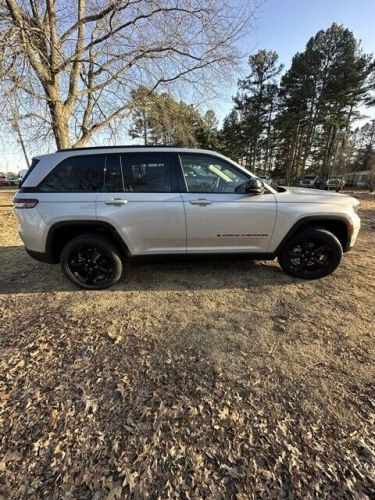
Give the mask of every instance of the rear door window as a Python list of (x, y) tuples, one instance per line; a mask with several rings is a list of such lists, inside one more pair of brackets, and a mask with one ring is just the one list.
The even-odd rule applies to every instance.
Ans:
[(171, 168), (168, 154), (158, 153), (145, 153), (133, 154), (123, 154), (121, 158), (124, 186), (124, 190), (128, 192), (146, 192), (163, 193), (172, 191), (171, 180)]
[(64, 160), (54, 168), (39, 185), (39, 189), (43, 192), (98, 192), (102, 191), (104, 184), (104, 169), (105, 155), (91, 155), (73, 156)]

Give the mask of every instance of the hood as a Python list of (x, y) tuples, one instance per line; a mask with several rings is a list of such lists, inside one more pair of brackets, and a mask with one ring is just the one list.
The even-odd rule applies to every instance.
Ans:
[(293, 202), (294, 203), (337, 203), (355, 206), (359, 205), (359, 201), (355, 198), (345, 194), (322, 190), (306, 188), (288, 187), (282, 187), (286, 191), (274, 193), (278, 202), (283, 203)]

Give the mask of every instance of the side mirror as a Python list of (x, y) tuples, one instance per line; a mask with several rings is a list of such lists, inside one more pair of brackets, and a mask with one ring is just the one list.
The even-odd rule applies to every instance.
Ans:
[(245, 190), (246, 193), (255, 194), (262, 194), (264, 191), (264, 185), (263, 181), (257, 178), (252, 178), (247, 181), (246, 185)]

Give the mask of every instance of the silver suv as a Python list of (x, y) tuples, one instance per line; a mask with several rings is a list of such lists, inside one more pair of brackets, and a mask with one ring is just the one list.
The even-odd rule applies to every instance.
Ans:
[(210, 254), (246, 254), (249, 258), (272, 259), (277, 257), (282, 268), (288, 273), (299, 278), (314, 279), (329, 275), (339, 264), (343, 253), (353, 247), (361, 223), (355, 212), (359, 201), (346, 195), (301, 188), (282, 188), (274, 189), (228, 158), (210, 151), (167, 147), (122, 147), (121, 146), (64, 150), (35, 158), (14, 199), (15, 211), (20, 224), (20, 235), (29, 254), (40, 261), (60, 264), (69, 279), (83, 288), (98, 289), (109, 287), (121, 278), (124, 259), (135, 256)]

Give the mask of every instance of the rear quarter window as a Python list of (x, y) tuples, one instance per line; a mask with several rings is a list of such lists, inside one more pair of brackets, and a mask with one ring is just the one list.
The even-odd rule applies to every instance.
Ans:
[(20, 183), (20, 186), (18, 187), (22, 187), (23, 184), (28, 177), (36, 166), (38, 164), (39, 160), (40, 159), (34, 158), (33, 158), (30, 166), (27, 170), (25, 174)]
[(45, 192), (101, 192), (104, 182), (104, 175), (105, 155), (83, 155), (81, 156), (73, 156), (65, 159), (52, 170), (39, 185), (40, 191)]

